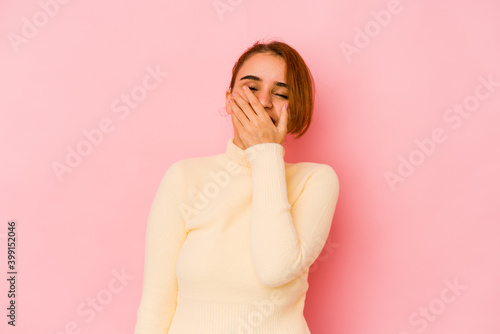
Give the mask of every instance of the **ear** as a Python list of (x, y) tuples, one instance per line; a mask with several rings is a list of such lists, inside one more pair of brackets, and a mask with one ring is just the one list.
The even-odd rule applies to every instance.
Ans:
[[(226, 92), (226, 95), (225, 100), (226, 98), (225, 105), (226, 115), (228, 115), (231, 113), (228, 111), (229, 105), (229, 100), (231, 97), (230, 89), (229, 88)], [(234, 124), (233, 125), (234, 127)]]

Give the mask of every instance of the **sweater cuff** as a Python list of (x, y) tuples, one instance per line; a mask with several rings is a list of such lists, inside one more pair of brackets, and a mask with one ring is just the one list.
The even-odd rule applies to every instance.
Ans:
[(253, 202), (258, 201), (255, 204), (265, 207), (269, 205), (277, 207), (282, 205), (289, 206), (287, 191), (284, 155), (285, 153), (284, 147), (278, 143), (261, 143), (249, 147), (244, 151), (251, 166), (252, 172), (252, 176), (253, 192), (258, 191), (259, 197), (253, 198)]

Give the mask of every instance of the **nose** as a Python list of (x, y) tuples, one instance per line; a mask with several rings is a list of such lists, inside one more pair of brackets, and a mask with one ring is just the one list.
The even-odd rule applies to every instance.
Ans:
[(268, 109), (272, 107), (272, 103), (271, 94), (268, 92), (263, 90), (259, 92), (258, 91), (257, 97), (258, 99), (265, 109)]

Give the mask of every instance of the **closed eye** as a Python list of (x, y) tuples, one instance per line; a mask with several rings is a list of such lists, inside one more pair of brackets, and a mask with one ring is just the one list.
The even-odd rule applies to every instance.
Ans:
[[(276, 94), (276, 95), (281, 97), (285, 99), (288, 99), (288, 96), (283, 94)], [(256, 91), (258, 90), (254, 87), (250, 87), (248, 88), (252, 91)]]

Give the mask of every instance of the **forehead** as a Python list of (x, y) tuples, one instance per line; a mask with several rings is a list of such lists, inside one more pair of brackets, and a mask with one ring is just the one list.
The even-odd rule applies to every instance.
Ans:
[(245, 61), (245, 62), (241, 67), (238, 74), (237, 79), (238, 80), (242, 77), (248, 75), (254, 75), (261, 78), (264, 82), (268, 81), (273, 82), (277, 81), (286, 83), (285, 79), (286, 66), (285, 61), (280, 57), (275, 55), (269, 54), (259, 53), (254, 55), (253, 55)]

